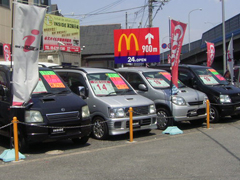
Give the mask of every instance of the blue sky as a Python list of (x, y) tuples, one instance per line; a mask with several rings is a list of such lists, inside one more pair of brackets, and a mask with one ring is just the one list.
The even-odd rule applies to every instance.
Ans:
[[(146, 20), (148, 15), (148, 7), (143, 8), (143, 6), (147, 4), (148, 0), (77, 0), (51, 0), (52, 4), (57, 4), (58, 8), (65, 17), (79, 19), (80, 21), (80, 26), (104, 24), (121, 24), (122, 28), (126, 28), (126, 11), (127, 13), (128, 28), (138, 28), (140, 21), (143, 28), (148, 24)], [(155, 6), (153, 12), (153, 27), (159, 27), (160, 31), (160, 45), (164, 42), (168, 44), (169, 26), (169, 17), (187, 24), (190, 16), (190, 42), (201, 39), (202, 33), (221, 23), (222, 23), (222, 2), (219, 0), (170, 0), (158, 11), (160, 3), (154, 3)], [(240, 13), (240, 0), (224, 0), (225, 13), (225, 20), (226, 20)], [(183, 44), (188, 43), (189, 39), (188, 30), (187, 28)], [(201, 8), (203, 10), (194, 10)], [(95, 13), (96, 15), (88, 16)], [(71, 16), (73, 12), (75, 16)]]

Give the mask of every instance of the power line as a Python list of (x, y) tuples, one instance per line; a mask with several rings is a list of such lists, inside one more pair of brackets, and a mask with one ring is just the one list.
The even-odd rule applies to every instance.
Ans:
[(136, 7), (127, 9), (118, 10), (116, 11), (106, 12), (100, 13), (86, 14), (78, 14), (74, 15), (76, 14), (72, 15), (66, 15), (62, 14), (65, 16), (82, 16), (93, 15), (97, 15), (108, 14), (121, 12), (130, 10), (137, 9), (144, 7), (145, 6), (138, 6), (140, 7)]

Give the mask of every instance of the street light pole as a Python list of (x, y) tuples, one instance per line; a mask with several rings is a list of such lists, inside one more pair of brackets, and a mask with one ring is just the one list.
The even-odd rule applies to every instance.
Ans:
[(225, 37), (226, 39), (225, 34), (225, 11), (224, 4), (224, 0), (222, 0), (222, 27), (223, 41), (223, 75), (226, 71), (226, 46)]
[(190, 13), (194, 12), (192, 11), (200, 10), (201, 12), (202, 8), (197, 8), (199, 9), (194, 9), (189, 12), (188, 17), (188, 29), (189, 43), (189, 53), (190, 51)]

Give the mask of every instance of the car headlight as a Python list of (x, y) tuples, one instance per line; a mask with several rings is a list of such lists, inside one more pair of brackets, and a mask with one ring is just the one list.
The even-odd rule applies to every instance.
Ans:
[(154, 106), (153, 104), (149, 106), (149, 114), (153, 114), (157, 112), (156, 111), (155, 104)]
[(43, 122), (43, 118), (40, 112), (39, 111), (31, 110), (29, 111), (25, 111), (25, 122), (32, 123), (38, 123)]
[(172, 96), (172, 102), (177, 105), (184, 106), (182, 105), (186, 105), (186, 103), (184, 99), (184, 98), (176, 96)]
[(110, 118), (121, 118), (125, 116), (125, 113), (123, 108), (109, 108), (109, 114)]
[(90, 116), (90, 114), (89, 107), (86, 105), (82, 107), (82, 118), (86, 118)]
[(220, 102), (223, 103), (231, 103), (231, 99), (230, 99), (229, 95), (220, 95)]

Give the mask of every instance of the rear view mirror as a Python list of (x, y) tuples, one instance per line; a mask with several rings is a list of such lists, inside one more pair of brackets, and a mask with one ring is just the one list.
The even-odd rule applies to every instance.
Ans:
[(146, 86), (143, 84), (139, 84), (138, 89), (143, 91), (147, 91), (148, 90)]
[(2, 85), (0, 85), (0, 95), (3, 96), (5, 95), (5, 93), (4, 89)]
[(84, 86), (78, 86), (79, 91), (79, 95), (83, 98), (86, 98), (86, 91)]
[(197, 83), (195, 79), (193, 77), (191, 80), (192, 87), (195, 89), (197, 89)]

